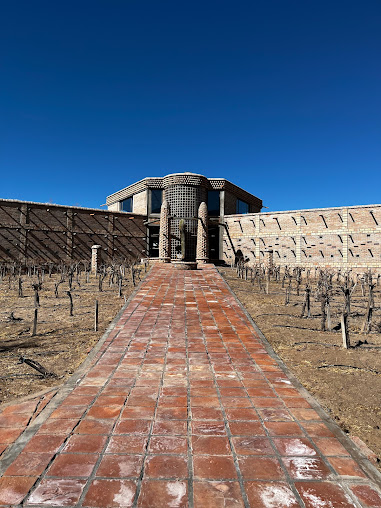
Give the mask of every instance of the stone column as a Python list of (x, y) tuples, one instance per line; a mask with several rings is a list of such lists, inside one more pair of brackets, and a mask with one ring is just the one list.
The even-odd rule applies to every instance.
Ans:
[(208, 252), (208, 212), (206, 203), (202, 202), (199, 207), (198, 213), (198, 217), (197, 240), (196, 257), (196, 261), (200, 263), (206, 263), (209, 261)]
[(170, 220), (169, 216), (170, 212), (168, 202), (164, 200), (161, 207), (160, 220), (159, 243), (159, 261), (166, 263), (170, 262), (171, 257), (170, 248)]
[(91, 267), (91, 273), (96, 274), (98, 270), (98, 266), (101, 260), (101, 250), (100, 252), (101, 246), (99, 245), (93, 245), (92, 248)]

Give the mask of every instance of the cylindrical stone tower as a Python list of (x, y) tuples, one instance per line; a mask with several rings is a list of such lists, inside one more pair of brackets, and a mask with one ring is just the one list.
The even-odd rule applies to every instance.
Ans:
[(169, 215), (170, 211), (168, 203), (166, 200), (164, 200), (161, 207), (160, 220), (159, 245), (159, 257), (160, 261), (165, 262), (170, 262), (171, 257), (170, 252), (170, 220)]
[(207, 263), (208, 261), (208, 211), (206, 203), (202, 202), (199, 207), (198, 214), (197, 240), (196, 261), (200, 263)]
[(171, 244), (170, 248), (171, 256), (174, 259), (181, 257), (181, 252), (179, 223), (182, 218), (185, 219), (186, 227), (186, 246), (185, 259), (193, 262), (196, 258), (196, 247), (198, 215), (198, 210), (201, 202), (206, 202), (207, 198), (208, 180), (204, 176), (191, 173), (180, 173), (168, 175), (163, 178), (163, 184), (165, 195), (165, 199), (168, 203), (171, 213), (170, 228)]

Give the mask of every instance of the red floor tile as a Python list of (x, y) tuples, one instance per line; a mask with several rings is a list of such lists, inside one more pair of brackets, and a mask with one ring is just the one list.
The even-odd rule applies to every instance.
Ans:
[(109, 434), (113, 426), (114, 422), (110, 420), (84, 419), (77, 427), (74, 432), (80, 434)]
[(91, 473), (98, 459), (98, 455), (94, 454), (69, 454), (61, 454), (56, 457), (53, 463), (47, 472), (47, 476), (68, 477), (88, 477)]
[(100, 508), (129, 507), (133, 505), (136, 492), (136, 485), (134, 481), (130, 480), (104, 479), (95, 479), (91, 484), (83, 502), (83, 506), (88, 506)]
[(26, 506), (31, 506), (35, 505), (42, 506), (75, 506), (79, 500), (87, 480), (71, 479), (43, 479), (41, 482), (28, 499)]
[(74, 428), (78, 423), (79, 419), (58, 419), (54, 419), (48, 420), (42, 425), (36, 435), (44, 434), (59, 435), (68, 435)]
[(201, 479), (237, 479), (237, 474), (233, 459), (232, 457), (224, 456), (216, 456), (212, 455), (208, 456), (198, 455), (200, 456), (194, 456), (194, 473), (196, 478)]
[(114, 431), (114, 434), (126, 434), (135, 433), (148, 434), (151, 426), (151, 421), (143, 419), (131, 420), (125, 419), (118, 422)]
[(36, 476), (41, 475), (53, 457), (53, 453), (32, 453), (22, 452), (13, 462), (4, 473), (5, 476)]
[(123, 411), (121, 415), (122, 420), (123, 419), (152, 419), (154, 415), (154, 408), (152, 407), (144, 407), (141, 406), (137, 407), (126, 407)]
[(232, 452), (227, 437), (217, 436), (192, 436), (192, 448), (194, 454), (203, 454), (224, 455), (228, 455)]
[(248, 437), (233, 437), (232, 439), (235, 450), (238, 455), (274, 455), (274, 451), (272, 447), (269, 439), (260, 437)]
[(271, 483), (265, 482), (245, 482), (245, 488), (250, 505), (250, 507), (257, 508), (300, 508), (300, 505), (291, 489), (286, 483), (280, 482), (275, 482)]
[(155, 420), (153, 428), (153, 435), (186, 435), (187, 431), (187, 422), (180, 420)]
[(205, 435), (209, 436), (213, 435), (220, 436), (226, 436), (226, 430), (225, 425), (223, 421), (198, 421), (196, 420), (192, 422), (192, 433), (195, 435)]
[(229, 421), (229, 427), (232, 435), (237, 436), (265, 436), (266, 434), (264, 428), (260, 422), (254, 421), (255, 422), (249, 421)]
[(274, 438), (273, 441), (275, 445), (279, 451), (281, 455), (290, 456), (313, 456), (317, 454), (311, 443), (308, 439), (304, 438)]
[(178, 456), (166, 455), (160, 454), (162, 455), (152, 455), (147, 457), (145, 465), (145, 477), (150, 478), (186, 478), (188, 475), (188, 471), (187, 456)]
[(358, 464), (351, 458), (343, 457), (328, 457), (329, 462), (338, 474), (344, 476), (365, 477), (365, 475)]
[(187, 452), (187, 440), (185, 437), (175, 436), (171, 436), (168, 435), (164, 436), (152, 436), (149, 446), (149, 453), (158, 453), (169, 454), (173, 453), (178, 454), (182, 454)]
[(249, 420), (247, 421), (259, 420), (258, 416), (255, 410), (254, 409), (240, 408), (242, 409), (232, 408), (227, 408), (225, 411), (227, 416), (229, 420)]
[(331, 506), (335, 508), (344, 508), (355, 507), (355, 505), (351, 499), (347, 495), (340, 486), (334, 484), (329, 482), (307, 482), (303, 483), (296, 483), (295, 485), (307, 508), (315, 508), (319, 506), (325, 507), (326, 506)]
[(314, 422), (303, 422), (305, 421), (301, 422), (301, 423), (303, 427), (311, 437), (334, 437), (334, 435), (324, 423)]
[(140, 494), (138, 500), (137, 506), (140, 508), (165, 508), (169, 507), (178, 508), (184, 508), (188, 506), (188, 493), (187, 482), (183, 481), (169, 481), (143, 480)]
[(193, 407), (192, 410), (192, 419), (195, 420), (215, 420), (222, 419), (222, 412), (220, 408), (209, 408)]
[(381, 508), (381, 493), (376, 491), (375, 489), (368, 485), (355, 485), (350, 487), (352, 491), (357, 497), (366, 507), (373, 508)]
[(298, 424), (294, 422), (274, 422), (270, 421), (265, 423), (265, 426), (268, 431), (270, 435), (277, 436), (305, 436), (302, 430)]
[(310, 479), (321, 480), (326, 478), (330, 476), (331, 472), (329, 468), (320, 458), (310, 457), (284, 457), (283, 462), (289, 473), (291, 477), (300, 480)]
[(70, 437), (70, 438), (62, 450), (63, 453), (100, 453), (103, 449), (107, 438), (108, 437), (104, 435), (84, 434), (76, 434)]
[(139, 434), (133, 434), (129, 435), (118, 435), (112, 436), (106, 450), (106, 453), (144, 453), (146, 447), (147, 441), (147, 436)]
[(14, 442), (20, 435), (25, 429), (24, 427), (22, 428), (18, 428), (14, 429), (10, 428), (4, 428), (0, 429), (0, 443), (5, 444), (9, 444)]
[(22, 501), (29, 491), (35, 482), (37, 478), (35, 477), (21, 477), (3, 476), (0, 480), (0, 505), (18, 505)]
[(239, 483), (234, 481), (225, 482), (219, 481), (196, 481), (193, 486), (194, 496), (194, 504), (195, 508), (199, 507), (206, 508), (244, 508), (244, 503), (243, 501)]
[(321, 453), (326, 456), (346, 456), (350, 455), (348, 451), (343, 447), (337, 439), (333, 438), (314, 438), (315, 443)]
[(24, 449), (24, 452), (33, 452), (38, 453), (49, 452), (53, 453), (57, 452), (63, 443), (65, 439), (65, 435), (51, 435), (48, 434), (44, 435), (36, 435), (32, 437)]
[(284, 479), (285, 475), (278, 459), (274, 457), (248, 456), (244, 457), (242, 455), (239, 459), (239, 466), (244, 480), (279, 480)]
[(104, 455), (96, 472), (96, 476), (103, 477), (107, 477), (122, 478), (127, 477), (138, 478), (141, 472), (143, 461), (143, 455), (137, 455), (129, 454), (117, 455), (108, 454)]
[(91, 407), (87, 414), (88, 417), (91, 417), (97, 419), (116, 419), (119, 415), (121, 410), (121, 406), (95, 406)]

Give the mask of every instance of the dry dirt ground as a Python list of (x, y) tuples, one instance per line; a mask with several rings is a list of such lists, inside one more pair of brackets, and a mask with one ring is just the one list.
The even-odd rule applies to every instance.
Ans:
[[(322, 406), (346, 433), (359, 437), (376, 454), (379, 468), (381, 455), (381, 333), (360, 334), (366, 308), (366, 298), (362, 297), (360, 288), (356, 287), (351, 305), (352, 314), (349, 320), (350, 341), (352, 346), (361, 340), (369, 342), (358, 347), (343, 349), (341, 332), (320, 332), (321, 317), (320, 312), (320, 302), (316, 302), (311, 294), (312, 318), (300, 318), (304, 291), (297, 297), (294, 289), (291, 295), (290, 304), (285, 305), (285, 291), (279, 282), (271, 282), (269, 295), (259, 292), (258, 285), (238, 278), (235, 269), (227, 268), (220, 268), (220, 272), (279, 356), (308, 391), (313, 394)], [(340, 289), (336, 288), (333, 306), (333, 325), (339, 324), (339, 312), (342, 308), (344, 300)], [(375, 321), (381, 321), (381, 291), (379, 285), (375, 292)]]
[[(66, 292), (69, 288), (67, 281), (59, 285), (58, 293), (59, 297), (55, 299), (54, 284), (60, 277), (53, 274), (51, 278), (45, 275), (40, 294), (40, 306), (38, 310), (37, 334), (32, 336), (34, 312), (34, 292), (31, 286), (37, 277), (22, 276), (24, 297), (18, 297), (18, 278), (10, 283), (6, 276), (0, 283), (0, 404), (61, 384), (69, 377), (86, 358), (88, 352), (92, 349), (135, 288), (130, 280), (123, 280), (122, 297), (120, 297), (117, 285), (110, 286), (108, 276), (103, 283), (103, 292), (99, 291), (97, 278), (91, 275), (88, 284), (83, 273), (78, 283), (73, 280), (73, 316), (69, 316), (70, 302)], [(56, 376), (44, 377), (26, 363), (20, 363), (20, 356), (35, 361)], [(94, 332), (94, 311), (96, 298), (99, 303), (99, 322), (98, 331)], [(16, 320), (10, 320), (11, 311)], [(144, 268), (140, 276), (144, 276)]]

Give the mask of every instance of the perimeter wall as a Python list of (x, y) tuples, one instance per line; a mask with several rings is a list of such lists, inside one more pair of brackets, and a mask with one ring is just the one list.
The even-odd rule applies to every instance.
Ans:
[(113, 259), (145, 257), (146, 253), (146, 235), (145, 216), (122, 212), (112, 212), (103, 210), (10, 200), (0, 200), (0, 262), (36, 262), (40, 263), (51, 262), (56, 263), (62, 261), (67, 262), (84, 260), (91, 261), (91, 246), (97, 244), (102, 246), (102, 259), (109, 262)]
[(274, 264), (311, 267), (317, 266), (326, 267), (333, 267), (358, 271), (370, 268), (381, 269), (381, 205), (327, 208), (225, 216), (225, 227), (223, 237), (223, 251), (224, 259), (228, 264), (235, 257), (238, 250), (253, 263), (265, 261), (266, 251), (273, 250)]

